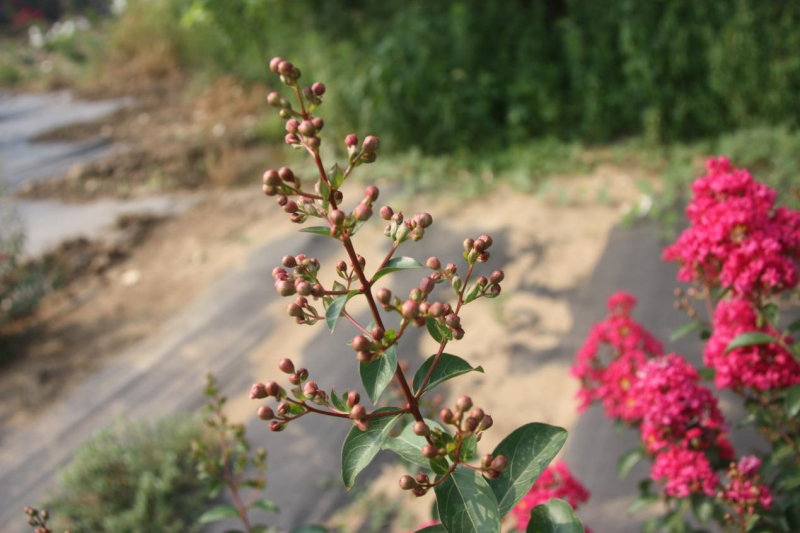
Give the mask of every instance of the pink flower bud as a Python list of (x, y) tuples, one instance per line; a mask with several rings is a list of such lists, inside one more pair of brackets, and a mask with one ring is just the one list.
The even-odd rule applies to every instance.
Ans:
[(301, 134), (306, 137), (310, 137), (314, 136), (316, 132), (316, 128), (315, 128), (313, 123), (309, 120), (303, 120), (300, 124), (298, 129)]
[(413, 477), (409, 475), (404, 475), (399, 479), (399, 484), (402, 490), (411, 490), (415, 488), (417, 484)]
[(369, 219), (372, 214), (372, 210), (370, 206), (366, 204), (359, 204), (353, 212), (354, 218), (359, 221), (365, 221)]
[(292, 374), (296, 371), (293, 363), (289, 358), (284, 358), (279, 360), (279, 369), (283, 372), (287, 374)]
[(288, 133), (294, 134), (298, 133), (299, 123), (294, 117), (286, 122), (286, 124), (285, 128)]
[(273, 396), (278, 397), (281, 392), (281, 388), (276, 382), (272, 381), (268, 381), (265, 386), (268, 396)]
[(271, 71), (275, 73), (279, 73), (279, 66), (284, 60), (283, 58), (279, 57), (276, 56), (270, 60), (269, 67)]
[(481, 430), (487, 430), (492, 427), (493, 423), (493, 418), (489, 415), (485, 415), (485, 416), (481, 422), (480, 426)]
[(290, 133), (285, 136), (285, 143), (289, 145), (294, 145), (299, 143), (299, 141), (296, 135)]
[(374, 186), (368, 186), (365, 191), (365, 197), (369, 202), (373, 202), (377, 200), (379, 195), (379, 189)]
[(347, 400), (347, 405), (351, 408), (360, 403), (360, 394), (356, 391), (351, 391), (348, 393)]
[(458, 398), (456, 402), (456, 406), (461, 412), (465, 412), (471, 408), (473, 404), (472, 399), (468, 396), (465, 395)]
[(454, 419), (454, 415), (451, 409), (447, 408), (443, 408), (440, 412), (440, 417), (442, 421), (446, 424), (450, 424)]
[(276, 285), (277, 292), (282, 296), (290, 296), (295, 294), (296, 290), (294, 284), (290, 281), (285, 279), (277, 282)]
[(293, 75), (295, 68), (293, 64), (288, 61), (283, 60), (279, 62), (277, 67), (280, 74), (288, 77)]
[(268, 406), (260, 406), (257, 411), (257, 416), (262, 420), (268, 421), (274, 419), (274, 411)]
[(392, 208), (389, 206), (383, 206), (380, 210), (380, 217), (385, 220), (391, 220), (391, 219), (394, 214)]
[(295, 303), (292, 303), (287, 306), (287, 315), (294, 317), (303, 317), (304, 315), (303, 311), (301, 307)]
[(455, 340), (460, 340), (464, 337), (465, 333), (464, 329), (463, 329), (459, 327), (454, 330), (453, 331), (453, 336)]
[(356, 335), (353, 339), (352, 346), (355, 351), (365, 351), (369, 350), (371, 344), (369, 340), (363, 335)]
[(401, 314), (404, 318), (409, 319), (413, 319), (417, 317), (419, 313), (419, 303), (413, 300), (408, 300), (403, 303), (401, 310)]
[(390, 290), (386, 288), (382, 288), (377, 291), (376, 296), (379, 302), (385, 305), (387, 305), (391, 302), (392, 294)]
[(488, 235), (485, 234), (480, 236), (479, 239), (480, 240), (484, 241), (485, 245), (485, 249), (486, 249), (490, 248), (493, 242), (492, 238)]
[(432, 216), (428, 213), (421, 213), (416, 215), (417, 222), (422, 228), (426, 228), (432, 225)]
[(380, 144), (378, 137), (372, 136), (367, 136), (364, 140), (362, 147), (363, 151), (368, 154), (376, 152), (379, 148)]
[(508, 461), (506, 457), (502, 455), (499, 455), (492, 460), (491, 466), (492, 470), (494, 470), (498, 472), (502, 472), (506, 469), (508, 465)]
[(427, 294), (431, 292), (434, 288), (435, 284), (431, 278), (427, 277), (421, 279), (420, 288), (423, 294)]
[(333, 225), (338, 227), (342, 225), (345, 219), (346, 215), (342, 210), (336, 209), (331, 212), (329, 216), (330, 220)]
[(250, 392), (250, 399), (263, 399), (269, 396), (265, 384), (261, 383), (256, 383), (252, 385)]
[(285, 279), (288, 275), (288, 274), (283, 268), (279, 267), (275, 267), (272, 272), (272, 275), (275, 280), (281, 280)]
[(319, 148), (321, 144), (321, 139), (318, 137), (311, 137), (307, 139), (307, 143), (309, 147), (315, 150)]
[(413, 427), (413, 431), (416, 435), (421, 436), (425, 436), (429, 435), (431, 431), (429, 426), (425, 422), (421, 421), (417, 421)]
[(351, 133), (346, 136), (345, 141), (346, 146), (351, 147), (357, 146), (358, 142), (358, 137), (354, 134)]
[(496, 284), (502, 282), (504, 278), (504, 274), (502, 270), (495, 270), (492, 274), (490, 280), (492, 284)]
[(432, 270), (437, 271), (441, 268), (441, 264), (437, 257), (431, 257), (427, 260), (426, 265), (427, 267)]
[(281, 95), (276, 92), (270, 92), (267, 97), (267, 103), (272, 107), (281, 107)]
[(321, 117), (316, 117), (312, 119), (312, 123), (317, 132), (321, 131), (324, 127), (324, 121)]
[(292, 214), (297, 212), (299, 208), (297, 204), (294, 200), (288, 200), (284, 206), (283, 205), (283, 210), (288, 213)]
[(279, 169), (278, 172), (279, 175), (282, 180), (287, 182), (291, 182), (295, 181), (295, 177), (293, 171), (287, 167), (284, 166)]
[(281, 185), (281, 181), (278, 172), (274, 170), (267, 170), (263, 175), (262, 180), (264, 184), (274, 187)]
[(297, 266), (297, 263), (294, 257), (290, 255), (287, 255), (282, 258), (282, 265), (287, 268), (293, 268)]
[(382, 340), (385, 334), (385, 329), (377, 325), (372, 328), (371, 333), (374, 340), (378, 341), (378, 342)]
[(357, 404), (352, 407), (350, 412), (351, 418), (355, 420), (363, 420), (366, 416), (366, 410), (363, 405)]
[(477, 261), (482, 263), (488, 261), (490, 257), (490, 253), (488, 252), (483, 252), (478, 255), (477, 260)]
[(272, 420), (274, 421), (271, 421), (269, 427), (270, 431), (276, 432), (280, 432), (284, 430), (286, 426), (286, 422), (280, 422), (276, 420)]
[(427, 444), (422, 447), (421, 454), (425, 457), (430, 459), (434, 459), (439, 455), (438, 450), (434, 445)]
[(320, 96), (321, 96), (325, 93), (326, 89), (325, 85), (323, 83), (319, 82), (315, 82), (312, 86), (311, 88), (315, 95)]

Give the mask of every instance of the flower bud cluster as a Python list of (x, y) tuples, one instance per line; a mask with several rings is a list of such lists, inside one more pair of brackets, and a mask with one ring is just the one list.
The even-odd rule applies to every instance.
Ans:
[[(34, 528), (34, 533), (52, 533), (53, 530), (47, 526), (47, 522), (49, 519), (49, 512), (45, 509), (39, 510), (29, 506), (24, 507), (24, 512), (28, 517), (28, 525)], [(69, 531), (65, 531), (64, 533), (69, 533)]]
[(381, 218), (391, 223), (384, 228), (384, 235), (392, 240), (396, 246), (409, 239), (415, 242), (421, 241), (424, 236), (425, 229), (431, 226), (433, 222), (431, 214), (425, 213), (418, 213), (411, 219), (405, 219), (402, 212), (395, 213), (391, 207), (387, 205), (382, 207), (380, 211)]
[(491, 246), (493, 242), (490, 236), (485, 234), (474, 240), (470, 238), (465, 239), (463, 243), (464, 249), (464, 259), (471, 265), (480, 262), (482, 263), (488, 261), (490, 257), (490, 253), (488, 250)]
[(374, 186), (368, 186), (365, 191), (363, 199), (353, 210), (349, 215), (340, 209), (334, 209), (329, 213), (328, 218), (331, 225), (330, 234), (333, 238), (338, 238), (344, 235), (351, 235), (365, 222), (370, 219), (373, 213), (373, 205), (379, 195), (379, 189)]
[(287, 315), (294, 317), (298, 324), (307, 324), (312, 325), (320, 319), (318, 312), (309, 302), (307, 297), (319, 298), (324, 294), (324, 287), (316, 280), (320, 265), (317, 259), (308, 257), (303, 254), (296, 256), (287, 255), (282, 258), (282, 265), (273, 269), (274, 286), (279, 295), (284, 296), (299, 295), (295, 301), (287, 306)]
[[(756, 456), (744, 456), (737, 462), (731, 463), (727, 474), (729, 481), (717, 495), (720, 500), (728, 504), (734, 511), (742, 523), (747, 524), (758, 508), (771, 509), (773, 497), (768, 486), (761, 483), (761, 476), (759, 472), (762, 463)], [(734, 524), (733, 517), (729, 514), (726, 518), (730, 524)]]

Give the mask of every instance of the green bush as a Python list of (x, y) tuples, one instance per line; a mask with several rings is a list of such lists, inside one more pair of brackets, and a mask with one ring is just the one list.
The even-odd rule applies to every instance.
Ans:
[(800, 54), (800, 3), (747, 0), (638, 2), (631, 0), (574, 0), (486, 2), (482, 0), (408, 0), (399, 4), (377, 0), (296, 0), (292, 2), (196, 0), (171, 0), (183, 6), (183, 31), (200, 33), (216, 44), (214, 53), (203, 55), (204, 62), (251, 80), (268, 80), (265, 59), (278, 54), (306, 66), (312, 79), (325, 79), (331, 90), (326, 99), (330, 114), (351, 119), (345, 127), (380, 132), (398, 148), (418, 146), (428, 154), (460, 149), (495, 149), (515, 142), (546, 136), (604, 142), (628, 135), (644, 135), (650, 140), (693, 140), (741, 128), (783, 122), (793, 129), (800, 121)]
[(100, 433), (80, 449), (72, 462), (60, 474), (58, 489), (46, 506), (55, 518), (54, 530), (67, 529), (78, 532), (107, 533), (140, 533), (149, 531), (163, 533), (185, 533), (199, 530), (196, 521), (206, 508), (208, 501), (204, 483), (199, 480), (196, 473), (196, 463), (191, 452), (192, 441), (204, 438), (204, 428), (198, 419), (179, 415), (151, 424), (143, 423), (128, 423)]

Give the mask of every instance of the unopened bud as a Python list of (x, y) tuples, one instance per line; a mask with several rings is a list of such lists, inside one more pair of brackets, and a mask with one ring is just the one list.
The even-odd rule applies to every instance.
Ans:
[(312, 90), (314, 94), (318, 96), (322, 96), (325, 92), (326, 88), (324, 84), (320, 82), (315, 82), (311, 87)]
[(283, 416), (287, 416), (290, 412), (290, 407), (288, 402), (284, 401), (283, 401), (279, 403), (277, 407), (277, 411), (278, 415)]
[(362, 351), (369, 350), (371, 344), (369, 340), (363, 335), (356, 335), (353, 339), (352, 346), (355, 351)]
[(277, 69), (280, 74), (288, 77), (293, 75), (294, 71), (294, 65), (288, 61), (282, 60), (278, 65)]
[(379, 193), (379, 189), (374, 186), (368, 186), (365, 191), (365, 197), (369, 202), (374, 202), (378, 199)]
[(354, 134), (351, 133), (346, 136), (345, 141), (346, 146), (351, 147), (357, 146), (358, 142), (358, 137)]
[(285, 128), (287, 132), (291, 134), (295, 134), (298, 133), (299, 123), (299, 122), (294, 118), (287, 120)]
[(387, 205), (382, 207), (381, 208), (379, 213), (381, 218), (385, 220), (391, 220), (392, 216), (394, 215), (394, 213), (391, 207)]
[(379, 148), (380, 144), (378, 137), (372, 136), (367, 136), (364, 140), (362, 147), (363, 151), (368, 154), (376, 152)]
[(278, 293), (282, 296), (290, 296), (295, 294), (296, 290), (294, 284), (290, 281), (285, 279), (276, 283), (276, 288)]
[(502, 282), (504, 278), (504, 274), (502, 270), (495, 270), (492, 274), (490, 280), (492, 284), (496, 284)]
[(371, 352), (367, 351), (360, 351), (358, 352), (357, 353), (357, 361), (365, 363), (371, 361), (372, 359), (373, 354)]
[(471, 408), (473, 404), (471, 398), (465, 395), (460, 397), (459, 397), (456, 403), (457, 408), (462, 412), (466, 412)]
[(356, 391), (351, 391), (348, 393), (347, 400), (347, 405), (351, 408), (360, 403), (360, 394)]
[(426, 265), (427, 267), (432, 270), (437, 271), (441, 268), (441, 264), (437, 257), (431, 257), (427, 260)]
[(269, 66), (270, 70), (274, 73), (279, 73), (279, 66), (283, 61), (284, 63), (284, 59), (280, 57), (275, 57), (270, 60)]
[(499, 455), (492, 460), (491, 467), (494, 470), (498, 472), (502, 472), (506, 469), (508, 465), (508, 461), (506, 457), (502, 455)]
[(268, 421), (273, 419), (275, 415), (273, 410), (268, 406), (261, 406), (257, 411), (257, 416), (262, 420)]
[(355, 209), (353, 213), (355, 219), (359, 221), (365, 221), (369, 219), (372, 215), (372, 210), (370, 206), (366, 204), (359, 204)]
[(291, 182), (295, 181), (295, 177), (293, 171), (287, 167), (284, 166), (279, 169), (278, 172), (279, 175), (282, 180), (287, 182)]
[(481, 430), (487, 430), (492, 427), (493, 423), (493, 418), (489, 415), (485, 415), (485, 416), (481, 422), (480, 427)]
[(409, 475), (405, 475), (400, 478), (399, 483), (402, 490), (411, 490), (415, 488), (417, 484), (413, 477)]
[(287, 255), (283, 257), (281, 262), (284, 267), (289, 268), (293, 268), (297, 266), (297, 264), (296, 260), (293, 256), (289, 255)]
[(332, 224), (337, 227), (342, 225), (345, 219), (346, 215), (342, 210), (336, 209), (331, 212), (329, 216)]
[(478, 421), (471, 417), (469, 417), (465, 420), (464, 424), (467, 431), (472, 432), (476, 430), (478, 426)]
[(421, 452), (423, 456), (429, 459), (435, 459), (439, 454), (437, 448), (434, 446), (429, 444), (425, 444), (422, 448)]
[(460, 340), (464, 337), (465, 333), (464, 329), (459, 327), (454, 330), (453, 331), (453, 336), (455, 340)]
[(273, 107), (280, 107), (281, 105), (281, 97), (279, 93), (275, 92), (270, 92), (267, 97), (267, 104)]
[(484, 241), (485, 245), (485, 249), (487, 249), (491, 247), (493, 242), (492, 238), (488, 235), (485, 234), (480, 236), (479, 239), (480, 240)]
[(283, 431), (286, 427), (286, 423), (284, 422), (280, 422), (276, 420), (272, 420), (274, 421), (270, 422), (269, 429), (274, 432), (279, 432)]
[(485, 415), (484, 411), (480, 408), (476, 408), (471, 411), (470, 416), (470, 417), (475, 419), (477, 422), (481, 422), (483, 419)]
[(268, 396), (272, 396), (277, 397), (281, 394), (281, 388), (276, 382), (272, 381), (268, 381), (265, 386)]
[(312, 119), (312, 123), (318, 133), (320, 131), (324, 128), (324, 121), (321, 117), (316, 117)]
[(372, 328), (371, 333), (374, 340), (379, 342), (384, 338), (385, 332), (384, 328), (381, 327), (376, 325)]
[(292, 374), (296, 371), (293, 363), (289, 358), (284, 358), (279, 361), (279, 369), (283, 372), (287, 374)]
[(413, 319), (417, 317), (419, 313), (419, 303), (413, 300), (408, 300), (403, 303), (401, 310), (401, 314), (404, 318), (409, 319)]
[(429, 227), (432, 223), (432, 216), (428, 213), (421, 213), (415, 216), (418, 224), (423, 228)]
[(306, 137), (311, 137), (315, 135), (316, 129), (313, 123), (309, 120), (303, 120), (300, 124), (298, 129), (301, 134)]
[(451, 409), (447, 408), (443, 408), (440, 412), (440, 417), (444, 423), (449, 424), (453, 421), (454, 417), (454, 415)]
[(477, 255), (477, 261), (481, 263), (487, 262), (490, 258), (490, 253), (488, 252), (483, 252)]
[(430, 479), (428, 475), (423, 473), (421, 473), (416, 476), (416, 481), (420, 484), (428, 484), (430, 483)]
[(252, 385), (250, 392), (250, 399), (263, 399), (268, 397), (268, 393), (265, 384), (261, 383), (256, 383)]
[(470, 238), (466, 238), (463, 242), (463, 247), (465, 252), (468, 252), (472, 250), (474, 245), (474, 240)]
[(380, 288), (382, 289), (378, 290), (376, 296), (379, 302), (385, 305), (387, 305), (391, 302), (392, 294), (390, 290), (385, 288)]
[(425, 436), (429, 435), (431, 431), (429, 426), (425, 422), (421, 421), (417, 421), (413, 427), (413, 431), (416, 435), (421, 436)]
[(281, 181), (278, 172), (272, 169), (271, 169), (264, 172), (262, 179), (263, 183), (266, 185), (274, 187), (281, 185)]
[(357, 404), (351, 408), (350, 415), (352, 419), (357, 420), (363, 420), (366, 416), (366, 410), (363, 405)]
[(304, 385), (304, 389), (303, 391), (306, 396), (314, 396), (317, 392), (319, 389), (317, 385), (314, 381), (309, 381)]

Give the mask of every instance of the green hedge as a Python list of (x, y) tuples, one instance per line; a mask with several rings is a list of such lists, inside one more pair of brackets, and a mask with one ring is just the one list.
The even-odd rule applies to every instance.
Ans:
[(600, 141), (643, 134), (652, 140), (690, 140), (745, 127), (778, 123), (796, 127), (800, 116), (800, 3), (771, 0), (652, 0), (502, 0), (403, 0), (295, 0), (291, 2), (206, 0), (172, 0), (184, 5), (193, 30), (215, 28), (221, 35), (207, 38), (223, 46), (203, 58), (213, 57), (219, 67), (251, 80), (271, 80), (264, 69), (264, 58), (277, 54), (292, 59), (315, 78), (324, 79), (332, 90), (328, 107), (357, 116), (349, 126), (380, 133), (400, 148), (420, 145), (427, 153), (494, 147), (543, 136)]

